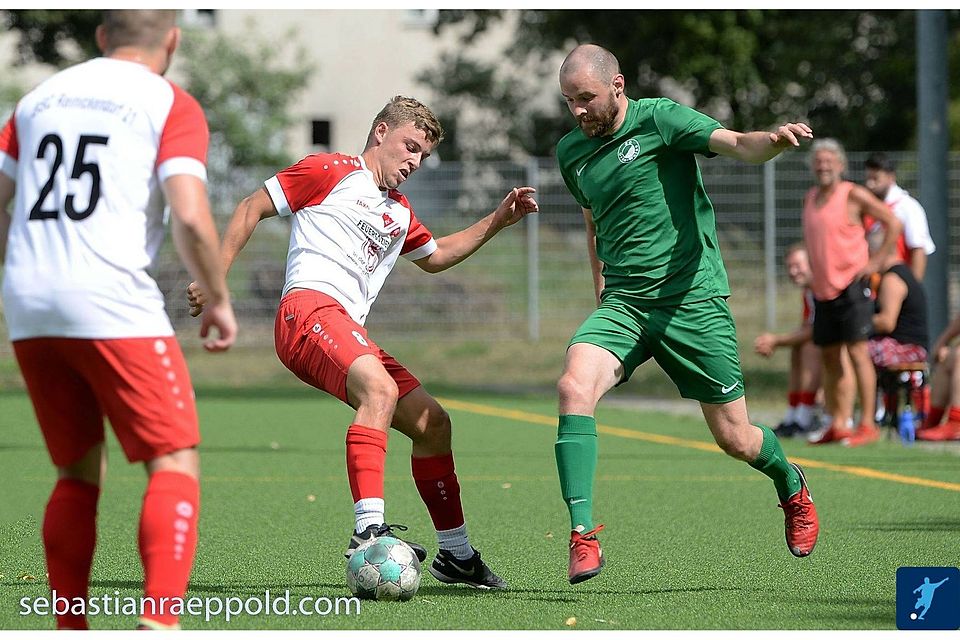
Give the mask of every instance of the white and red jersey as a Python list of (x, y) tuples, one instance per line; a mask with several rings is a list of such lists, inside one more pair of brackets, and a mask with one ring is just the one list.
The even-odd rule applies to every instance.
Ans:
[(210, 134), (201, 107), (188, 93), (138, 63), (99, 57), (57, 73), (25, 96), (0, 134), (0, 169), (17, 183), (6, 256), (2, 295), (11, 341), (42, 336), (103, 339), (133, 337), (167, 336), (173, 333), (158, 286), (146, 271), (155, 259), (164, 237), (164, 206), (160, 184), (172, 175), (187, 174), (206, 180), (206, 153)]
[(936, 247), (930, 235), (927, 218), (922, 205), (897, 184), (892, 184), (888, 190), (884, 200), (886, 204), (890, 207), (903, 225), (903, 232), (898, 241), (898, 249), (900, 257), (909, 264), (911, 259), (910, 251), (917, 248), (922, 248), (927, 256), (935, 252)]
[(280, 216), (293, 216), (283, 295), (295, 288), (312, 289), (326, 294), (338, 301), (358, 324), (363, 324), (387, 277), (401, 255), (412, 261), (431, 255), (438, 246), (429, 230), (418, 220), (405, 196), (395, 190), (381, 191), (361, 157), (327, 153), (310, 155), (265, 181), (265, 186)]
[(812, 289), (809, 287), (804, 287), (802, 293), (802, 324), (812, 326), (814, 322), (815, 312), (815, 298)]

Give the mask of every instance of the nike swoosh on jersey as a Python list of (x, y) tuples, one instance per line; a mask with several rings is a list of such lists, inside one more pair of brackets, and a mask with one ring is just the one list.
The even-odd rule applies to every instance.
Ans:
[(577, 171), (576, 169), (576, 174), (579, 178), (580, 175), (587, 165), (587, 163), (583, 164)]

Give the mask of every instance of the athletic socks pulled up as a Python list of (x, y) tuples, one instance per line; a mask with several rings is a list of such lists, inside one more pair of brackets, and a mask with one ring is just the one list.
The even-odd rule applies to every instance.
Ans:
[(559, 420), (557, 441), (555, 447), (556, 460), (563, 499), (569, 510), (572, 530), (582, 525), (585, 531), (592, 530), (594, 526), (592, 511), (593, 485), (598, 453), (596, 422), (592, 416), (570, 415), (560, 415)]

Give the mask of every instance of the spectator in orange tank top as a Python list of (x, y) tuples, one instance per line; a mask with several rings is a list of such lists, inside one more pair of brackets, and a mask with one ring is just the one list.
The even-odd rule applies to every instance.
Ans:
[[(876, 399), (876, 374), (867, 346), (867, 339), (872, 331), (873, 301), (868, 279), (895, 249), (903, 226), (888, 207), (867, 189), (842, 178), (846, 168), (846, 158), (843, 148), (837, 141), (827, 138), (813, 144), (811, 167), (817, 184), (808, 191), (804, 200), (803, 219), (804, 237), (810, 258), (812, 274), (811, 286), (815, 300), (813, 340), (822, 350), (826, 412), (835, 417), (832, 425), (823, 433), (811, 440), (812, 444), (851, 440), (857, 444), (876, 439), (880, 435), (874, 419)], [(855, 434), (837, 419), (839, 385), (842, 377), (841, 352), (845, 345), (851, 358), (859, 392), (861, 412), (860, 425)], [(884, 241), (875, 255), (869, 256), (864, 231), (864, 218), (868, 216), (878, 221), (886, 228)]]

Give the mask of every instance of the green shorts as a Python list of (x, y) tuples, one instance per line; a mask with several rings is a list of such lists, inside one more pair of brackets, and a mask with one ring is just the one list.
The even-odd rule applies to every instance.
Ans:
[(666, 307), (642, 307), (627, 301), (613, 292), (605, 295), (598, 309), (591, 314), (576, 331), (569, 344), (586, 343), (596, 345), (610, 352), (622, 362), (625, 371), (619, 385), (628, 380), (638, 366), (653, 357), (678, 388), (682, 397), (713, 404), (728, 403), (745, 395), (734, 322), (725, 299), (717, 297), (702, 301)]

